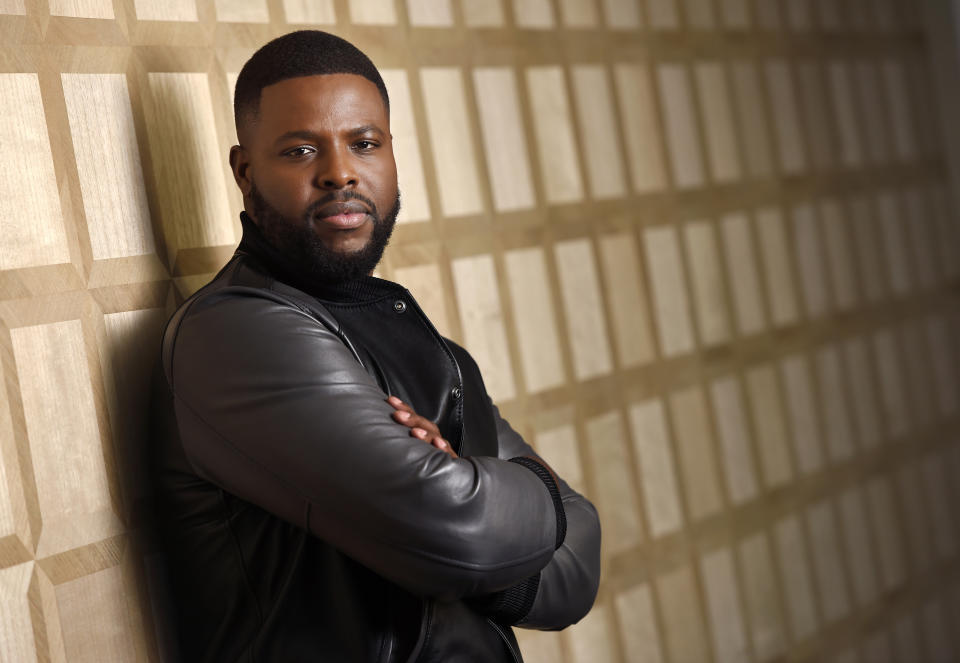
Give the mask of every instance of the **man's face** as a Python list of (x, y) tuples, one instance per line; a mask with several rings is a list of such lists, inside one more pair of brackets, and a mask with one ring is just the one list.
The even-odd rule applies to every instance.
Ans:
[(399, 194), (387, 110), (376, 86), (364, 77), (348, 73), (290, 78), (262, 89), (258, 118), (241, 128), (243, 148), (234, 148), (230, 158), (237, 181), (244, 194), (245, 207), (268, 241), (292, 262), (291, 267), (304, 275), (333, 281), (355, 278), (374, 269), (388, 240), (399, 209)]

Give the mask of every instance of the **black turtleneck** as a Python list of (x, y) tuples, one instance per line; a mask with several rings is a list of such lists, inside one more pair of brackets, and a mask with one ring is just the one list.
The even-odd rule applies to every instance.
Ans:
[(348, 303), (368, 302), (402, 290), (398, 284), (369, 275), (358, 279), (338, 282), (322, 281), (298, 273), (290, 267), (290, 261), (268, 242), (252, 218), (245, 211), (240, 214), (243, 235), (237, 250), (248, 255), (260, 264), (280, 281), (305, 292), (325, 302)]

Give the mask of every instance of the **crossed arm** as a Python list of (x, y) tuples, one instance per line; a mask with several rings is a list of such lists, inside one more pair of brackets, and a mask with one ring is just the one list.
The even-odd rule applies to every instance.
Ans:
[[(600, 534), (599, 521), (593, 505), (573, 490), (557, 476), (551, 467), (530, 448), (499, 414), (492, 404), (496, 418), (501, 458), (522, 457), (532, 458), (546, 468), (559, 487), (567, 525), (567, 530), (562, 545), (555, 551), (552, 559), (537, 575), (536, 596), (530, 610), (520, 618), (519, 626), (544, 629), (559, 629), (577, 621), (588, 612), (596, 595), (600, 569)], [(444, 439), (435, 423), (419, 415), (408, 405), (395, 396), (390, 396), (386, 401), (394, 408), (393, 419), (410, 428), (410, 435), (446, 453), (452, 458), (458, 458), (448, 441)]]
[(312, 532), (371, 569), (416, 594), (451, 600), (490, 596), (537, 576), (536, 598), (520, 625), (558, 629), (582, 617), (593, 603), (599, 574), (599, 527), (592, 506), (561, 481), (557, 481), (569, 530), (562, 546), (557, 550), (557, 508), (537, 474), (505, 459), (528, 456), (544, 464), (494, 410), (501, 457), (457, 458), (426, 420), (391, 403), (334, 333), (288, 302), (240, 289), (220, 292), (198, 303), (165, 346), (165, 362), (185, 451), (197, 474), (234, 494)]

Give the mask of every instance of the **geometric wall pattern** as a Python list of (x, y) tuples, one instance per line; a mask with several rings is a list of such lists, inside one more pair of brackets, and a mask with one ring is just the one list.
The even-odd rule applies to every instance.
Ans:
[(156, 543), (144, 529), (150, 502), (143, 464), (148, 386), (165, 317), (227, 259), (239, 238), (239, 199), (225, 157), (234, 140), (230, 92), (241, 64), (263, 42), (298, 26), (331, 29), (361, 46), (382, 70), (392, 98), (392, 127), (404, 201), (401, 221), (379, 274), (409, 286), (440, 330), (471, 349), (505, 415), (601, 512), (604, 534), (603, 582), (595, 609), (580, 623), (563, 633), (517, 632), (530, 663), (805, 661), (947, 661), (960, 659), (960, 231), (948, 179), (921, 3), (895, 0), (0, 0), (0, 661), (176, 661), (167, 625), (155, 618), (166, 599)]

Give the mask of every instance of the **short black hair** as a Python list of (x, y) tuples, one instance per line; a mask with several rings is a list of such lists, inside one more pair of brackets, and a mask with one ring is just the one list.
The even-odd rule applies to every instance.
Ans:
[(234, 97), (234, 115), (238, 136), (242, 122), (256, 116), (263, 88), (287, 79), (305, 76), (328, 74), (355, 74), (365, 77), (376, 85), (389, 115), (389, 100), (386, 87), (377, 69), (369, 58), (354, 45), (338, 36), (318, 30), (302, 30), (286, 34), (272, 40), (257, 50), (244, 65), (237, 78)]

